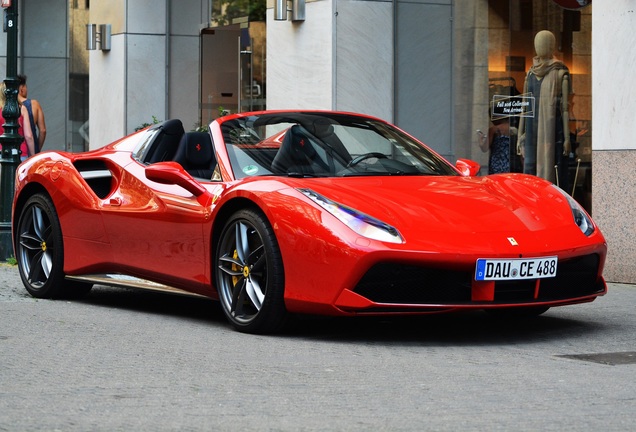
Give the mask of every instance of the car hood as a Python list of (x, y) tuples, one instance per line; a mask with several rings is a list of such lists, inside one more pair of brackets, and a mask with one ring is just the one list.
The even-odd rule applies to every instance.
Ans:
[[(325, 180), (315, 178), (299, 187), (306, 187), (328, 198), (374, 217), (397, 228), (408, 243), (423, 238), (440, 243), (454, 243), (454, 239), (478, 241), (483, 245), (497, 233), (496, 237), (506, 239), (510, 237), (526, 238), (535, 244), (538, 236), (553, 236), (558, 233), (577, 237), (580, 242), (582, 233), (575, 224), (569, 205), (563, 196), (548, 182), (537, 177), (517, 174), (481, 177), (439, 177), (435, 176), (399, 177), (349, 178)], [(552, 242), (548, 239), (543, 241), (542, 246)]]

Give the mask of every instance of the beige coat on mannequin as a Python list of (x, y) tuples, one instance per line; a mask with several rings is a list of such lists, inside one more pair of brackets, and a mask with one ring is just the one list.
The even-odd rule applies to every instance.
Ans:
[[(535, 102), (535, 112), (532, 122), (524, 117), (520, 118), (518, 146), (525, 160), (524, 167), (524, 173), (535, 174), (552, 182), (556, 181), (555, 159), (556, 155), (556, 110), (560, 108), (563, 131), (563, 154), (568, 155), (571, 150), (569, 131), (569, 115), (568, 110), (570, 90), (569, 73), (567, 68), (561, 61), (554, 58), (554, 52), (556, 48), (556, 40), (554, 35), (546, 29), (536, 34), (534, 41), (535, 50), (537, 55), (533, 60), (533, 65), (529, 71), (524, 84), (524, 94), (529, 93), (529, 82), (532, 78), (540, 83), (540, 96)], [(530, 123), (532, 123), (533, 130), (529, 131)], [(560, 107), (556, 106), (560, 99)]]

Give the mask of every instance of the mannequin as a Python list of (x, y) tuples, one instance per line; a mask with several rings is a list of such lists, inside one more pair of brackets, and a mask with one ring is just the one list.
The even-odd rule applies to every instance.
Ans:
[(558, 184), (562, 187), (568, 187), (563, 183), (567, 178), (567, 166), (561, 167), (562, 162), (568, 162), (562, 155), (569, 155), (571, 150), (569, 127), (568, 101), (570, 93), (570, 79), (568, 69), (563, 62), (554, 58), (554, 53), (556, 46), (555, 36), (546, 29), (537, 33), (534, 40), (535, 51), (537, 55), (533, 60), (533, 65), (527, 73), (523, 93), (535, 97), (535, 108), (533, 117), (521, 117), (519, 125), (519, 135), (518, 145), (524, 158), (524, 173), (536, 175)]

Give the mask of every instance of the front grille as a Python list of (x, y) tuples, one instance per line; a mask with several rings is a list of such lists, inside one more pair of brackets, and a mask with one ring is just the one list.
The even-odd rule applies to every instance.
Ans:
[(460, 272), (453, 270), (441, 269), (395, 263), (380, 263), (375, 265), (365, 274), (356, 287), (354, 291), (374, 302), (381, 303), (412, 304), (442, 304), (471, 302), (471, 288), (472, 272)]
[(600, 293), (604, 291), (604, 285), (597, 280), (600, 257), (595, 254), (579, 257), (559, 262), (557, 274), (556, 278), (542, 279), (540, 287), (538, 301), (562, 300)]
[(530, 279), (528, 280), (506, 281), (495, 281), (495, 302), (504, 303), (512, 303), (520, 301), (534, 301), (534, 296), (536, 284), (536, 279)]
[[(414, 305), (454, 305), (471, 304), (471, 285), (475, 270), (461, 271), (395, 263), (385, 262), (374, 265), (361, 279), (353, 291), (376, 303)], [(603, 283), (597, 280), (599, 261), (598, 255), (593, 254), (560, 261), (556, 277), (539, 280), (538, 297), (535, 298), (537, 280), (496, 281), (495, 288), (494, 302), (485, 302), (489, 304), (507, 304), (567, 300), (602, 293), (604, 289)]]

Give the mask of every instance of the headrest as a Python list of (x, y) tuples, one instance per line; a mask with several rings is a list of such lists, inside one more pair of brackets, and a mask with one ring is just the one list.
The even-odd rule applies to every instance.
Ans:
[(316, 119), (312, 124), (308, 125), (308, 129), (315, 137), (321, 138), (328, 137), (334, 133), (334, 129), (332, 124), (326, 119)]
[(299, 157), (301, 153), (313, 158), (315, 154), (315, 150), (313, 146), (307, 137), (302, 131), (301, 126), (297, 125), (293, 125), (288, 132), (284, 139), (285, 140), (289, 138), (291, 141), (291, 148), (296, 157)]
[(177, 135), (181, 136), (184, 132), (184, 129), (182, 123), (179, 119), (171, 119), (163, 122), (160, 126), (164, 134), (173, 135)]
[(185, 157), (188, 164), (193, 166), (208, 165), (213, 158), (213, 150), (210, 137), (206, 132), (189, 132), (183, 135), (182, 140), (186, 141), (180, 145), (185, 144)]

